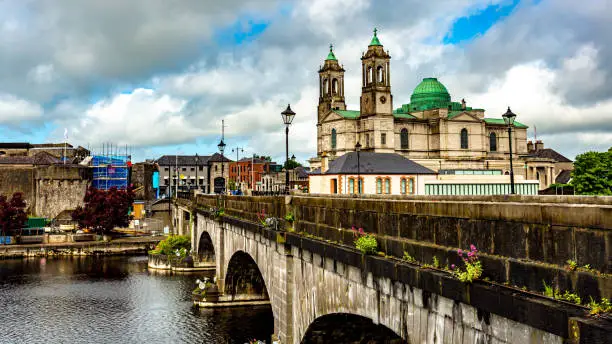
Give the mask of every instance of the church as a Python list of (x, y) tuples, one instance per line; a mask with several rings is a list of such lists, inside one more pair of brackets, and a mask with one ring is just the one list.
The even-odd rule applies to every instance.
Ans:
[[(362, 56), (360, 109), (347, 109), (344, 91), (344, 69), (335, 55), (331, 45), (328, 55), (319, 71), (319, 99), (317, 113), (317, 157), (310, 159), (312, 169), (325, 168), (326, 163), (354, 150), (358, 142), (362, 152), (383, 153), (396, 153), (440, 174), (509, 174), (510, 167), (508, 129), (500, 113), (486, 118), (484, 109), (468, 106), (465, 100), (453, 101), (446, 87), (437, 78), (425, 78), (416, 87), (410, 96), (410, 102), (395, 107), (391, 86), (391, 56), (381, 43), (375, 31), (367, 50)], [(530, 179), (539, 179), (541, 190), (554, 182), (555, 173), (554, 162), (530, 155), (527, 143), (527, 126), (515, 120), (512, 132), (512, 148), (515, 175)]]

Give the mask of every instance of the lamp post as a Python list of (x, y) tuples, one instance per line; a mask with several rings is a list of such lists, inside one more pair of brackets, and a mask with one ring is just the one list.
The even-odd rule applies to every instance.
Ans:
[(241, 152), (243, 153), (244, 152), (243, 148), (239, 147), (234, 148), (231, 151), (236, 153), (236, 157), (237, 175), (237, 186), (240, 191), (241, 189), (240, 184), (241, 186), (240, 174), (240, 170), (241, 168), (239, 162), (239, 153)]
[(289, 104), (288, 103), (287, 109), (281, 113), (283, 121), (286, 126), (286, 163), (285, 167), (286, 173), (285, 190), (288, 195), (289, 193), (289, 176), (288, 165), (289, 161), (288, 148), (288, 141), (289, 127), (291, 124), (295, 116), (295, 112), (292, 111)]
[(358, 188), (357, 187), (359, 196), (361, 193), (361, 188), (360, 169), (360, 151), (362, 146), (361, 145), (358, 141), (355, 146), (355, 150), (357, 153), (357, 174), (358, 178), (357, 182)]
[(223, 141), (223, 139), (222, 138), (219, 144), (218, 143), (218, 148), (221, 153), (221, 177), (223, 181), (223, 185), (221, 190), (221, 194), (223, 194), (225, 193), (225, 189), (224, 170), (224, 152), (226, 145)]
[(513, 124), (517, 114), (512, 113), (509, 106), (506, 113), (502, 115), (504, 121), (508, 128), (509, 142), (510, 164), (510, 172), (511, 194), (515, 194), (514, 176), (513, 167), (512, 143), (512, 136), (511, 136)]
[(200, 189), (199, 188), (198, 172), (199, 166), (199, 157), (197, 153), (195, 155), (195, 165), (196, 165), (195, 169), (196, 173), (195, 177), (196, 181), (196, 190)]

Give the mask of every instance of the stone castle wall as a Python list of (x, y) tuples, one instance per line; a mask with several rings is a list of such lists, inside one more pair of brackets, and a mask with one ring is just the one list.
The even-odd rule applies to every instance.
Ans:
[(35, 202), (35, 186), (33, 177), (34, 171), (32, 167), (22, 166), (24, 167), (0, 167), (0, 194), (10, 198), (14, 192), (22, 192), (27, 203), (28, 207), (32, 208)]

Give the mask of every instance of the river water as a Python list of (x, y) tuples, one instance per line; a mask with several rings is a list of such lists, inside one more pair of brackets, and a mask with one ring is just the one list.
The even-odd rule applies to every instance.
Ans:
[(189, 296), (199, 275), (171, 275), (147, 271), (146, 257), (74, 257), (70, 258), (37, 258), (14, 260), (0, 260), (0, 343), (154, 343), (244, 343), (251, 339), (269, 339), (273, 329), (272, 311), (269, 307), (218, 309), (194, 309)]

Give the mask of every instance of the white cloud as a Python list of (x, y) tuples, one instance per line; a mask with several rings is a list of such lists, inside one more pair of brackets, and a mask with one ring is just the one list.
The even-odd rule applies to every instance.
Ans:
[(54, 78), (54, 68), (53, 64), (40, 64), (35, 67), (28, 73), (27, 77), (31, 80), (37, 83), (41, 84), (50, 83)]
[(0, 93), (0, 124), (21, 124), (21, 123), (38, 119), (42, 116), (43, 110), (41, 106), (37, 104), (24, 99), (21, 99), (13, 95)]
[(150, 89), (141, 88), (128, 93), (116, 95), (93, 104), (85, 113), (75, 126), (69, 126), (72, 135), (77, 141), (95, 144), (102, 142), (112, 142), (119, 145), (126, 145), (141, 146), (155, 144), (172, 144), (193, 141), (204, 131), (191, 123), (186, 112), (186, 101), (156, 92)]

